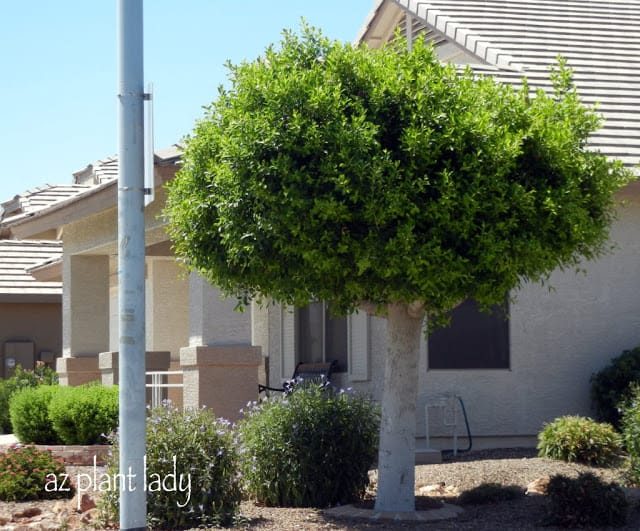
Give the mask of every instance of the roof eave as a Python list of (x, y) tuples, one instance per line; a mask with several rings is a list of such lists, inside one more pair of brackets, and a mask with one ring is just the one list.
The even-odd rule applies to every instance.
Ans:
[(117, 202), (117, 180), (112, 180), (97, 186), (84, 193), (79, 194), (65, 201), (55, 204), (50, 207), (25, 215), (18, 216), (14, 219), (5, 220), (4, 227), (8, 228), (17, 239), (25, 239), (62, 226), (116, 206)]

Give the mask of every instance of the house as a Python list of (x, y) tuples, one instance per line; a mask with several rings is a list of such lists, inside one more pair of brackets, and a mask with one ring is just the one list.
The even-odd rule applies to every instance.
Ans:
[[(165, 194), (163, 184), (174, 176), (180, 162), (179, 146), (173, 146), (155, 153), (155, 200), (145, 209), (146, 281), (146, 330), (147, 370), (183, 370), (184, 396), (170, 393), (170, 398), (190, 406), (213, 405), (218, 415), (235, 418), (248, 399), (257, 399), (258, 367), (260, 363), (259, 349), (251, 346), (250, 315), (233, 312), (235, 301), (221, 299), (219, 292), (196, 274), (187, 275), (177, 263), (164, 230), (165, 222), (161, 216)], [(81, 187), (83, 191), (60, 201), (6, 217), (0, 224), (5, 233), (22, 240), (54, 232), (62, 242), (62, 254), (58, 260), (49, 264), (48, 268), (57, 268), (62, 281), (62, 355), (56, 366), (62, 383), (76, 385), (95, 380), (117, 383), (119, 335), (118, 294), (117, 157), (108, 157), (89, 165), (73, 174), (74, 186)]]
[[(555, 270), (547, 287), (529, 283), (515, 294), (505, 313), (480, 314), (470, 300), (456, 311), (451, 328), (424, 339), (421, 347), (419, 412), (427, 405), (442, 405), (446, 396), (460, 397), (465, 406), (475, 447), (532, 445), (543, 423), (563, 414), (590, 414), (589, 376), (622, 351), (640, 344), (640, 236), (640, 185), (633, 183), (620, 193), (619, 216), (610, 233), (615, 252), (584, 265), (587, 274)], [(178, 146), (155, 153), (156, 200), (146, 208), (146, 297), (148, 366), (180, 368), (184, 371), (184, 404), (214, 404), (216, 412), (233, 418), (245, 400), (256, 396), (256, 380), (276, 385), (291, 376), (298, 361), (338, 360), (337, 386), (354, 388), (381, 399), (386, 336), (384, 320), (361, 313), (336, 319), (322, 302), (298, 309), (254, 304), (244, 315), (233, 311), (235, 301), (222, 299), (219, 292), (196, 274), (184, 274), (173, 255), (161, 215), (164, 198), (163, 183), (173, 177), (181, 161)], [(640, 46), (638, 35), (640, 1), (556, 2), (538, 0), (474, 1), (441, 1), (379, 0), (356, 40), (376, 47), (394, 38), (397, 30), (433, 41), (442, 59), (469, 65), (478, 73), (517, 85), (525, 74), (533, 87), (549, 88), (548, 69), (560, 52), (574, 69), (577, 86), (586, 104), (599, 101), (605, 124), (591, 139), (592, 146), (634, 168), (640, 161)], [(74, 185), (88, 188), (68, 199), (4, 219), (0, 227), (19, 240), (56, 232), (63, 242), (62, 259), (42, 268), (60, 268), (63, 281), (62, 358), (56, 364), (64, 382), (74, 384), (115, 374), (118, 344), (117, 219), (117, 159), (112, 157), (95, 163), (74, 174)], [(437, 407), (428, 409), (430, 445), (451, 445), (450, 411)], [(418, 436), (426, 436), (425, 416), (419, 415)]]
[[(14, 240), (8, 230), (0, 228), (0, 378), (11, 377), (16, 364), (32, 370), (38, 361), (53, 365), (62, 352), (62, 312), (61, 308), (62, 292), (61, 278), (49, 265), (61, 258), (62, 248), (55, 230), (38, 235), (36, 239)], [(8, 218), (33, 212), (79, 193), (85, 187), (71, 185), (57, 186), (45, 185), (28, 191), (0, 204), (0, 222)]]
[[(590, 414), (589, 378), (623, 350), (640, 345), (640, 185), (635, 181), (619, 194), (620, 207), (610, 235), (615, 251), (599, 260), (582, 264), (586, 274), (556, 270), (546, 286), (529, 284), (511, 295), (516, 299), (506, 307), (507, 320), (498, 311), (491, 315), (479, 313), (470, 300), (454, 311), (452, 326), (425, 339), (421, 347), (419, 413), (428, 408), (430, 445), (444, 447), (452, 445), (452, 410), (456, 407), (459, 435), (465, 434), (460, 406), (445, 398), (459, 395), (466, 408), (474, 447), (505, 446), (532, 446), (542, 425), (563, 414)], [(549, 69), (560, 53), (567, 59), (582, 99), (587, 104), (597, 103), (605, 123), (591, 138), (591, 146), (635, 169), (640, 160), (640, 1), (558, 2), (531, 0), (487, 1), (483, 0), (381, 0), (376, 3), (355, 41), (376, 48), (394, 39), (397, 31), (411, 39), (429, 39), (442, 60), (470, 66), (476, 72), (517, 86), (526, 75), (532, 88), (550, 89)], [(300, 359), (339, 359), (342, 371), (337, 377), (338, 385), (353, 387), (381, 399), (386, 339), (384, 320), (358, 315), (335, 321), (320, 302), (305, 309), (272, 308), (256, 312), (254, 318), (269, 356), (269, 375), (272, 382), (288, 377)], [(418, 414), (418, 437), (426, 436), (425, 415)]]

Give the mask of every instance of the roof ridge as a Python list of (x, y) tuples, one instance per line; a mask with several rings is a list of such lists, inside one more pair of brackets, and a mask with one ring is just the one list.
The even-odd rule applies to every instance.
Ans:
[(509, 53), (502, 51), (500, 47), (494, 44), (486, 37), (457, 21), (456, 17), (446, 14), (445, 10), (428, 2), (417, 0), (392, 0), (400, 7), (424, 21), (448, 40), (457, 44), (470, 54), (489, 64), (501, 69), (522, 72), (526, 70), (525, 65), (517, 60)]

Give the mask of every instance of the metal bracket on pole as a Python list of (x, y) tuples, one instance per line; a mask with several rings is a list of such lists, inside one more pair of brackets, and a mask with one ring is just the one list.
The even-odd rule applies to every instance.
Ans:
[(155, 188), (154, 169), (155, 164), (154, 153), (153, 122), (153, 86), (149, 82), (147, 92), (143, 94), (144, 106), (144, 182), (145, 186), (144, 191), (144, 203), (145, 207), (154, 201), (154, 186)]

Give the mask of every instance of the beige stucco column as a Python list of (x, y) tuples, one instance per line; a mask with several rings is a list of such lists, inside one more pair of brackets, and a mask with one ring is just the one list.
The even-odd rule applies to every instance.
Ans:
[(109, 344), (109, 264), (107, 255), (72, 255), (65, 253), (63, 257), (63, 357), (58, 359), (56, 368), (60, 376), (61, 383), (68, 385), (79, 385), (86, 382), (100, 379), (98, 364), (98, 353), (108, 350)]
[(219, 290), (213, 287), (197, 274), (191, 274), (189, 281), (189, 346), (180, 349), (180, 361), (183, 372), (184, 393), (183, 398), (185, 407), (199, 407), (203, 405), (212, 408), (215, 414), (233, 421), (239, 418), (241, 410), (249, 400), (257, 400), (258, 368), (261, 363), (260, 348), (251, 346), (251, 322), (249, 309), (243, 313), (233, 311), (236, 303), (234, 299), (221, 299)]
[(146, 264), (147, 271), (146, 292), (146, 341), (147, 349), (153, 351), (170, 351), (172, 360), (178, 363), (180, 358), (180, 348), (187, 344), (189, 340), (189, 282), (174, 257), (163, 257), (147, 257)]

